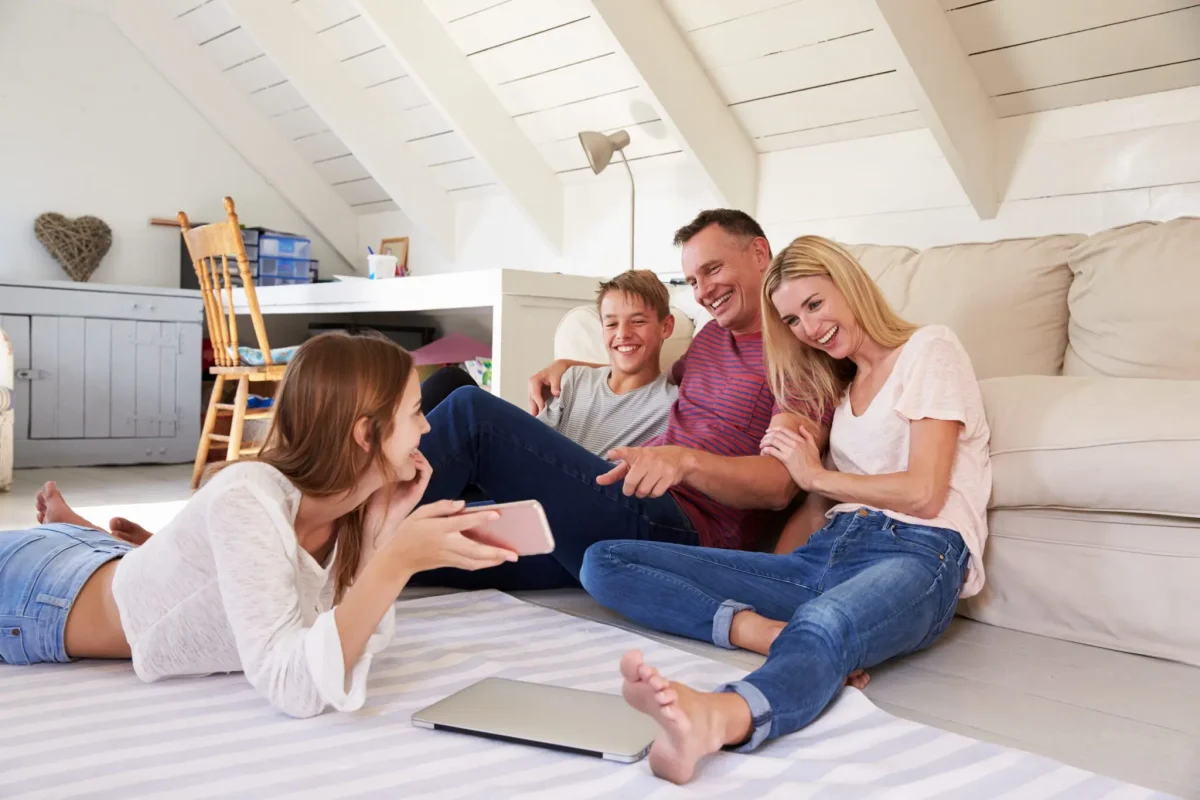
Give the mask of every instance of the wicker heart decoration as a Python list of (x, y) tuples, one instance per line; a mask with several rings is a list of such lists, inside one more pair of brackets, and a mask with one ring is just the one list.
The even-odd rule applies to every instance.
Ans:
[(112, 232), (108, 225), (96, 217), (84, 216), (71, 220), (59, 213), (49, 212), (41, 215), (35, 220), (34, 229), (37, 238), (74, 281), (87, 282), (112, 245)]

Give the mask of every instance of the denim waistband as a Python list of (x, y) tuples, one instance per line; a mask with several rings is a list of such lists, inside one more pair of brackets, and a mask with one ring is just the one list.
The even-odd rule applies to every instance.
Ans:
[(884, 531), (900, 528), (911, 530), (923, 531), (944, 541), (956, 558), (961, 558), (968, 549), (960, 533), (952, 529), (909, 522), (895, 518), (882, 511), (868, 508), (861, 508), (856, 510), (838, 512), (828, 526), (831, 531), (841, 534), (850, 530), (852, 526), (862, 528), (874, 528)]

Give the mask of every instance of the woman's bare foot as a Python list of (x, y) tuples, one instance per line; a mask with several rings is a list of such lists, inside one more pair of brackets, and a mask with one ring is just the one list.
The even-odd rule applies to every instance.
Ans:
[(50, 481), (44, 484), (36, 496), (37, 519), (39, 524), (54, 523), (62, 523), (100, 530), (97, 526), (83, 518), (72, 510), (68, 505), (54, 482)]
[(632, 707), (652, 717), (662, 730), (650, 749), (649, 762), (652, 772), (659, 777), (677, 784), (687, 783), (693, 776), (700, 759), (721, 749), (724, 745), (743, 741), (749, 737), (752, 727), (752, 719), (749, 707), (741, 697), (734, 693), (700, 693), (682, 684), (671, 682), (645, 663), (641, 653), (635, 650), (626, 653), (621, 662), (621, 671), (624, 678), (623, 696)]
[(769, 619), (753, 611), (745, 610), (736, 613), (733, 617), (729, 636), (730, 642), (733, 646), (768, 656), (770, 647), (786, 626), (785, 622)]
[(150, 539), (153, 534), (140, 525), (122, 517), (115, 517), (110, 520), (110, 531), (113, 536), (136, 546), (140, 546)]
[[(764, 655), (768, 655), (772, 644), (787, 625), (783, 622), (767, 618), (753, 611), (743, 610), (734, 615), (730, 630), (730, 643), (734, 646)], [(868, 673), (861, 669), (853, 672), (848, 676), (845, 685), (861, 690), (865, 688), (871, 680)]]

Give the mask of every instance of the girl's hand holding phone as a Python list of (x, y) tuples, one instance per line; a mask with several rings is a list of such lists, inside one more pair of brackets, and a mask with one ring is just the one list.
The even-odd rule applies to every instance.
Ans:
[(464, 513), (465, 502), (461, 501), (439, 501), (416, 509), (400, 525), (385, 547), (396, 560), (399, 568), (406, 572), (420, 572), (443, 567), (451, 567), (473, 571), (519, 560), (518, 555), (511, 550), (480, 543), (464, 536), (463, 532), (480, 527), (499, 518), (499, 512), (485, 508)]

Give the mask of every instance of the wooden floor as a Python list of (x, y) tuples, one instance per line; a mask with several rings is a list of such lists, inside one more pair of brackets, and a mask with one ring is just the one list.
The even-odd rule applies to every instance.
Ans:
[[(959, 618), (933, 649), (875, 670), (866, 693), (878, 706), (895, 715), (974, 737), (1042, 754), (1081, 768), (1187, 798), (1200, 799), (1200, 668), (999, 629)], [(0, 494), (0, 530), (34, 525), (33, 495), (42, 482), (53, 478), (76, 509), (97, 511), (89, 519), (102, 525), (117, 512), (154, 528), (162, 525), (188, 493), (189, 466), (18, 471), (12, 494)], [(752, 669), (762, 662), (759, 656), (641, 631), (596, 604), (583, 592), (543, 592), (518, 595), (531, 602), (629, 628), (692, 651)]]

